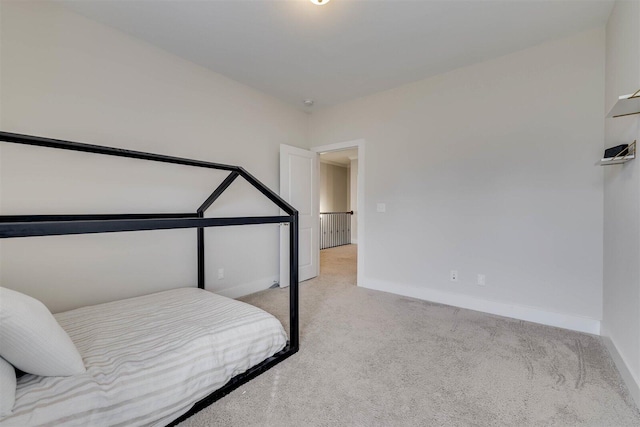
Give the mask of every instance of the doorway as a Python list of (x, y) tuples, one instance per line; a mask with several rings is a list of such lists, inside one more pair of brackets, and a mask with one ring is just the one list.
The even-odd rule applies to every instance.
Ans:
[(355, 269), (356, 275), (356, 284), (360, 286), (363, 282), (364, 256), (364, 139), (342, 143), (313, 147), (311, 151), (318, 153), (320, 160), (319, 189), (318, 193), (320, 212), (320, 274), (339, 272)]
[(319, 241), (321, 250), (344, 245), (357, 243), (357, 179), (358, 149), (349, 149), (320, 154), (319, 183), (320, 236)]

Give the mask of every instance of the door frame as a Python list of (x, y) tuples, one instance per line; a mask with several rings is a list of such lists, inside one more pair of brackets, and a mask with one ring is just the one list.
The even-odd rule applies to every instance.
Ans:
[[(354, 140), (331, 144), (312, 147), (309, 150), (319, 154), (327, 152), (347, 150), (356, 148), (358, 151), (358, 166), (357, 199), (357, 247), (357, 286), (364, 286), (364, 282), (365, 274), (364, 270), (365, 250), (365, 191), (365, 146), (366, 144), (363, 138)], [(317, 184), (319, 187), (319, 179)]]

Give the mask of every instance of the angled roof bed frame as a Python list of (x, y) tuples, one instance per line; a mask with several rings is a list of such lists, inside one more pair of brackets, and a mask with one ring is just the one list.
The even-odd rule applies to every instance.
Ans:
[[(0, 132), (0, 141), (4, 142), (100, 154), (229, 171), (230, 173), (195, 212), (187, 213), (62, 215), (0, 215), (0, 239), (8, 238), (150, 230), (189, 228), (197, 228), (197, 266), (198, 288), (205, 289), (204, 228), (210, 227), (257, 224), (289, 223), (290, 227), (289, 249), (290, 295), (289, 317), (290, 323), (289, 340), (284, 349), (243, 373), (234, 377), (225, 385), (194, 404), (190, 411), (171, 422), (171, 426), (175, 425), (201, 410), (245, 383), (269, 369), (298, 351), (299, 346), (298, 291), (298, 212), (288, 203), (241, 167), (163, 155), (19, 134), (4, 132)], [(269, 216), (205, 218), (204, 213), (239, 175), (287, 214), (283, 216)]]

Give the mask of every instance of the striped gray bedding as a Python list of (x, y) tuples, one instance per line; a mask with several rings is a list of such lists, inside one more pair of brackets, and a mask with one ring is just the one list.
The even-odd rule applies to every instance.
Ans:
[(284, 348), (287, 338), (280, 322), (270, 314), (250, 305), (195, 288), (181, 288), (140, 297), (82, 308), (57, 314), (56, 318), (77, 346), (87, 369), (86, 373), (70, 377), (44, 377), (26, 375), (18, 380), (16, 400), (12, 415), (0, 420), (2, 426), (38, 426), (42, 425), (101, 426), (165, 425), (188, 411), (194, 403), (224, 385), (229, 379), (255, 365)]

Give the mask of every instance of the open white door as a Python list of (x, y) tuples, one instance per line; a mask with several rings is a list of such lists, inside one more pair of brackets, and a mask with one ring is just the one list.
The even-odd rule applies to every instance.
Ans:
[[(280, 196), (295, 208), (299, 213), (299, 282), (315, 277), (319, 274), (319, 208), (318, 185), (319, 162), (317, 153), (286, 145), (280, 144)], [(289, 287), (289, 223), (280, 225), (280, 287)]]

